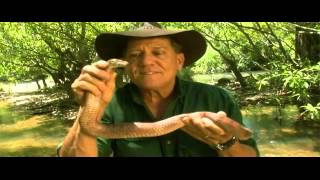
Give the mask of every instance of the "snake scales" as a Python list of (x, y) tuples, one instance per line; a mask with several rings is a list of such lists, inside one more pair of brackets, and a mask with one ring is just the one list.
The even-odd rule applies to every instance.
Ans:
[[(154, 137), (164, 135), (174, 131), (185, 126), (181, 119), (184, 116), (176, 116), (159, 121), (155, 122), (135, 122), (131, 123), (111, 124), (101, 124), (99, 114), (103, 114), (101, 112), (101, 97), (94, 96), (93, 94), (86, 92), (86, 99), (85, 103), (80, 112), (79, 122), (82, 130), (91, 135), (98, 137), (102, 137), (110, 139), (130, 138), (147, 137)], [(112, 59), (107, 61), (111, 64), (109, 64), (109, 68), (118, 68), (125, 67), (128, 63), (119, 59)]]

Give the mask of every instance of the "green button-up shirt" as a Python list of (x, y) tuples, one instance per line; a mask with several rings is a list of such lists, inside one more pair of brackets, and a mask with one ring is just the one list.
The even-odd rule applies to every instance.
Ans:
[[(163, 136), (151, 138), (143, 138), (123, 139), (111, 140), (98, 137), (98, 144), (99, 156), (108, 156), (113, 153), (113, 156), (161, 156), (159, 157), (168, 156), (217, 156), (217, 151), (212, 148), (208, 145), (200, 141), (195, 139), (186, 133), (180, 130), (179, 130)], [(177, 78), (175, 89), (176, 96), (170, 103), (166, 109), (164, 115), (161, 119), (163, 119), (180, 114), (201, 111), (208, 111), (213, 112), (224, 111), (232, 119), (237, 121), (242, 124), (242, 117), (239, 108), (230, 95), (223, 89), (216, 86), (182, 80)], [(102, 122), (108, 124), (112, 123), (135, 122), (144, 122), (161, 120), (155, 118), (145, 104), (142, 97), (139, 92), (138, 88), (133, 84), (130, 83), (116, 91), (115, 95), (106, 109)], [(253, 147), (258, 152), (256, 142), (252, 139), (242, 142)]]

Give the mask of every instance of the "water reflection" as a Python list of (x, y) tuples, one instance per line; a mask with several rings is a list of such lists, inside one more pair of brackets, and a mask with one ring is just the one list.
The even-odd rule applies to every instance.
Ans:
[[(296, 121), (298, 113), (298, 109), (294, 106), (287, 106), (280, 114), (277, 108), (273, 107), (250, 106), (242, 110), (244, 117), (244, 122), (247, 126), (253, 130), (254, 136), (257, 140), (258, 146), (261, 152), (261, 156), (288, 156), (292, 157), (293, 156), (297, 157), (302, 156), (320, 156), (320, 143), (319, 128), (317, 124), (309, 125), (312, 123), (297, 123)], [(282, 118), (281, 123), (280, 122), (279, 117), (281, 114)]]
[[(254, 136), (257, 141), (261, 156), (273, 157), (274, 156), (294, 157), (301, 156), (315, 156), (320, 157), (320, 125), (316, 123), (296, 123), (298, 113), (298, 109), (294, 106), (288, 106), (281, 113), (283, 120), (280, 126), (279, 119), (279, 111), (274, 107), (249, 106), (242, 110), (244, 117), (244, 122), (249, 128), (253, 130)], [(18, 108), (9, 107), (8, 103), (4, 101), (0, 101), (0, 151), (0, 156), (54, 156), (56, 145), (61, 142), (67, 130), (67, 126), (63, 121), (59, 121), (43, 116), (31, 116), (21, 115)]]
[(4, 101), (0, 101), (0, 124), (11, 124), (16, 123), (16, 122), (21, 120), (25, 120), (26, 116), (22, 115), (13, 107), (9, 107), (8, 103)]
[(55, 118), (52, 118), (46, 115), (28, 115), (16, 106), (14, 107), (10, 106), (8, 102), (0, 101), (0, 157), (9, 157), (13, 156), (28, 157), (42, 157), (55, 156), (55, 151), (57, 144), (62, 141), (66, 133), (69, 126), (66, 122)]

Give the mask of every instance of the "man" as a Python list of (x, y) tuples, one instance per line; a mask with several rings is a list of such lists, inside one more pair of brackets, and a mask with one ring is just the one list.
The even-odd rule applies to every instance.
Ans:
[[(182, 119), (185, 125), (182, 129), (173, 132), (160, 137), (121, 139), (107, 139), (99, 137), (95, 137), (83, 130), (78, 122), (79, 116), (70, 130), (58, 152), (60, 156), (185, 156), (255, 156), (259, 154), (255, 141), (250, 136), (251, 132), (243, 126), (240, 110), (233, 100), (223, 89), (209, 85), (181, 80), (177, 77), (177, 73), (183, 68), (193, 63), (201, 57), (206, 51), (206, 42), (203, 36), (194, 30), (184, 31), (169, 31), (149, 23), (145, 23), (142, 27), (132, 31), (116, 33), (105, 33), (98, 36), (95, 45), (98, 55), (106, 61), (99, 61), (89, 66), (84, 67), (81, 74), (73, 83), (72, 87), (81, 106), (85, 103), (85, 91), (101, 97), (101, 106), (100, 113), (101, 121), (106, 124), (117, 124), (125, 122), (153, 122), (171, 117), (177, 117), (182, 114), (186, 117)], [(115, 72), (108, 67), (110, 58), (119, 58), (128, 61), (126, 70), (129, 75), (131, 82), (115, 91)]]

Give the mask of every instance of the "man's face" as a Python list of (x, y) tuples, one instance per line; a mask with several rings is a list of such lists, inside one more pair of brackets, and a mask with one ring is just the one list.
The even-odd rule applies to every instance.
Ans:
[(136, 39), (129, 41), (127, 50), (125, 58), (129, 63), (128, 68), (129, 75), (133, 83), (134, 83), (139, 87), (145, 89), (154, 90), (158, 90), (166, 87), (175, 81), (176, 74), (183, 66), (184, 61), (184, 57), (183, 53), (177, 53), (173, 47), (170, 40), (167, 38), (158, 37), (156, 38), (140, 39)]

